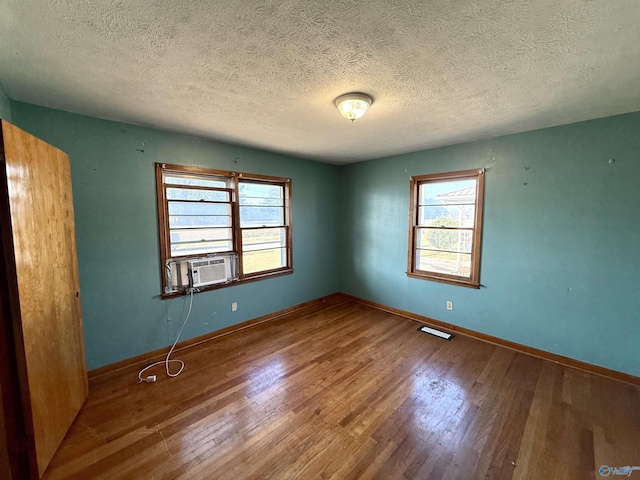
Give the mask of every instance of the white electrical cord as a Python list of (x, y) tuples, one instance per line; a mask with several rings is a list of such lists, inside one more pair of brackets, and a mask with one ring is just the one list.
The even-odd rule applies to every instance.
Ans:
[[(153, 363), (140, 370), (138, 375), (139, 383), (145, 382), (152, 383), (156, 381), (156, 375), (151, 375), (144, 378), (142, 376), (147, 370), (158, 365), (165, 364), (165, 368), (167, 376), (172, 377), (176, 377), (184, 370), (184, 362), (180, 360), (171, 360), (170, 357), (178, 342), (181, 334), (190, 316), (192, 305), (194, 289), (190, 287), (189, 291), (190, 295), (190, 299), (188, 312), (179, 330), (175, 340), (165, 359), (165, 360)], [(172, 362), (179, 363), (181, 368), (175, 373), (171, 373), (169, 369), (169, 365)]]

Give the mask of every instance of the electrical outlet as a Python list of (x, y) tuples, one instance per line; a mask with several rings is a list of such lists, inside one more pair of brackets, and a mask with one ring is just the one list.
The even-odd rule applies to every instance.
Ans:
[(453, 310), (453, 305), (452, 301), (448, 301), (447, 300), (446, 305), (447, 310)]
[(231, 307), (231, 311), (233, 312), (237, 311), (237, 302), (232, 302)]

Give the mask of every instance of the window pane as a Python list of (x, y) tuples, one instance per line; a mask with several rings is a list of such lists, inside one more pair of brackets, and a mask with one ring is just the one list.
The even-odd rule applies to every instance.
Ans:
[(211, 228), (207, 229), (171, 229), (170, 234), (172, 244), (177, 243), (184, 243), (188, 242), (191, 243), (200, 242), (202, 243), (214, 240), (231, 240), (232, 237), (231, 228)]
[(222, 188), (227, 188), (227, 180), (223, 178), (218, 178), (212, 177), (208, 178), (204, 178), (196, 176), (174, 176), (164, 175), (164, 184), (174, 184), (181, 185), (198, 186)]
[(239, 182), (239, 193), (240, 197), (251, 197), (274, 198), (283, 198), (283, 187), (278, 185), (247, 183)]
[(245, 274), (255, 273), (262, 271), (286, 267), (286, 248), (275, 248), (273, 249), (251, 251), (243, 253), (243, 269)]
[(418, 248), (426, 248), (434, 250), (471, 253), (472, 242), (473, 236), (473, 232), (469, 230), (447, 229), (418, 228), (416, 232), (417, 236), (416, 242)]
[(250, 227), (271, 226), (284, 225), (284, 212), (282, 207), (241, 207), (240, 210), (241, 228)]
[(426, 271), (452, 275), (469, 278), (471, 266), (471, 255), (460, 253), (449, 253), (418, 249), (416, 252), (416, 269)]
[(202, 243), (200, 242), (195, 243), (175, 244), (171, 244), (171, 257), (175, 257), (187, 255), (195, 255), (219, 252), (228, 252), (233, 250), (231, 241), (223, 240), (218, 241), (214, 241)]
[(179, 229), (170, 231), (171, 243), (171, 255), (175, 256), (226, 251), (232, 251), (232, 234), (230, 228), (213, 228), (209, 229)]
[(183, 216), (173, 215), (169, 217), (169, 222), (170, 228), (195, 228), (218, 227), (231, 227), (231, 216), (201, 216), (193, 215)]
[(278, 248), (286, 246), (286, 228), (268, 228), (266, 229), (250, 229), (242, 231), (242, 240), (243, 252), (253, 251), (257, 250)]
[(231, 216), (231, 208), (230, 204), (220, 204), (200, 203), (188, 202), (170, 201), (168, 203), (169, 215), (198, 215)]
[(239, 202), (242, 207), (246, 205), (251, 206), (284, 206), (284, 198), (277, 198), (255, 197), (248, 197), (240, 196)]
[(464, 227), (474, 227), (475, 205), (459, 205), (457, 206), (429, 206), (419, 207), (418, 216), (418, 225), (431, 226)]
[(465, 179), (463, 180), (440, 181), (420, 183), (419, 187), (419, 205), (425, 205), (456, 204), (475, 204), (476, 188), (476, 180), (472, 179)]
[(171, 200), (209, 201), (230, 202), (230, 197), (229, 192), (225, 191), (206, 190), (182, 188), (167, 188), (167, 198)]

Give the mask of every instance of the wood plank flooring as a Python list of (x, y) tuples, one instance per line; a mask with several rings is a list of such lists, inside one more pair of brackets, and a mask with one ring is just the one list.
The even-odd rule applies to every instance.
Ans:
[(159, 368), (156, 384), (137, 384), (137, 369), (128, 369), (92, 381), (89, 398), (45, 475), (45, 479), (404, 479), (600, 479), (599, 466), (640, 466), (640, 388), (593, 375), (461, 336), (448, 342), (417, 331), (417, 323), (336, 296), (271, 322), (217, 339), (177, 353), (187, 366), (179, 377), (171, 379)]

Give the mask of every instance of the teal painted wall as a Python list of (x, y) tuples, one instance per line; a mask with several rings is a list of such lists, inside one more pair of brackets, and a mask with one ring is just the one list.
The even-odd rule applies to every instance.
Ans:
[[(171, 133), (62, 112), (13, 101), (12, 112), (15, 124), (68, 153), (71, 163), (83, 313), (88, 368), (92, 369), (171, 344), (188, 308), (188, 297), (161, 300), (154, 162), (182, 164), (292, 178), (292, 211), (294, 274), (201, 293), (194, 296), (192, 314), (181, 339), (187, 339), (332, 293), (338, 290), (337, 264), (328, 260), (336, 249), (338, 238), (338, 167)], [(231, 313), (230, 303), (238, 302), (238, 312)]]
[(9, 99), (0, 85), (0, 119), (6, 120), (10, 122), (12, 121), (11, 107), (11, 103)]
[[(565, 356), (640, 376), (640, 301), (637, 269), (640, 265), (640, 161), (640, 113), (630, 114), (338, 167), (151, 129), (86, 117), (10, 101), (10, 113), (14, 123), (68, 152), (71, 159), (88, 367), (94, 368), (171, 344), (187, 308), (187, 298), (161, 300), (153, 164), (157, 161), (291, 177), (293, 181), (294, 274), (195, 295), (192, 316), (182, 338), (187, 339), (334, 292), (340, 291)], [(486, 166), (485, 213), (480, 291), (406, 277), (409, 176), (466, 169)], [(446, 311), (445, 301), (454, 301), (454, 311)], [(229, 310), (233, 300), (240, 304), (237, 313)]]
[[(640, 141), (640, 113), (635, 113), (349, 165), (342, 168), (341, 181), (345, 214), (341, 217), (341, 290), (346, 293), (568, 357), (640, 376)], [(484, 226), (480, 291), (406, 277), (409, 176), (486, 167)], [(446, 311), (446, 300), (453, 301), (454, 311)]]

